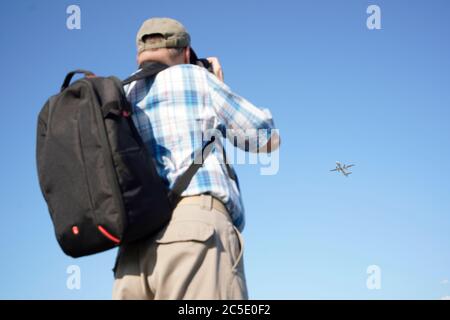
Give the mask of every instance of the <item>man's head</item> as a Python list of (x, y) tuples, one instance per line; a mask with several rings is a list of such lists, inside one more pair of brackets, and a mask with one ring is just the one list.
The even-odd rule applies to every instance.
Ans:
[(189, 63), (190, 59), (190, 35), (181, 23), (173, 19), (167, 18), (153, 18), (145, 21), (142, 25), (137, 34), (136, 40), (137, 50), (137, 61), (139, 65), (146, 61), (154, 61), (164, 63), (171, 66), (178, 64)]

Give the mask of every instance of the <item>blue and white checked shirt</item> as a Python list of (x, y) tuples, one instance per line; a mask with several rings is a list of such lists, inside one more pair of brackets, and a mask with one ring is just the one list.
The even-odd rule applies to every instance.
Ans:
[[(158, 172), (170, 189), (178, 177), (185, 172), (193, 160), (193, 154), (202, 147), (204, 135), (210, 130), (219, 130), (224, 136), (232, 131), (238, 138), (234, 145), (244, 150), (250, 146), (264, 146), (270, 138), (270, 130), (274, 127), (270, 111), (259, 109), (241, 97), (233, 93), (230, 88), (205, 69), (194, 65), (184, 64), (170, 67), (152, 78), (133, 82), (124, 88), (133, 109), (133, 120), (144, 142), (154, 155)], [(220, 199), (226, 206), (236, 227), (242, 231), (245, 223), (244, 210), (239, 188), (236, 182), (229, 178), (222, 154), (222, 150), (214, 148), (210, 155), (206, 158), (203, 165), (196, 173), (187, 189), (181, 195), (188, 196), (208, 193)], [(256, 133), (256, 129), (266, 129), (266, 134)]]

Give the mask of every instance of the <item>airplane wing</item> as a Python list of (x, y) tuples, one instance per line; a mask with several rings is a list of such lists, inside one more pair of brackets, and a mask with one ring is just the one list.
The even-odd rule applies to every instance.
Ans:
[(339, 169), (335, 168), (337, 169), (329, 170), (332, 171), (337, 171)]
[(345, 168), (349, 168), (354, 166), (354, 164), (350, 164), (352, 165), (346, 165)]

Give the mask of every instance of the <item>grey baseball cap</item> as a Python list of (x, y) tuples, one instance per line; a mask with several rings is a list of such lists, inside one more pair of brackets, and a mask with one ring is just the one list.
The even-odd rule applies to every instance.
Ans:
[[(190, 46), (190, 36), (185, 27), (179, 22), (170, 18), (151, 18), (144, 22), (137, 33), (136, 42), (138, 53), (140, 53), (148, 49), (167, 48), (182, 48)], [(144, 36), (158, 34), (163, 35), (164, 40), (160, 42), (150, 44), (143, 41)]]

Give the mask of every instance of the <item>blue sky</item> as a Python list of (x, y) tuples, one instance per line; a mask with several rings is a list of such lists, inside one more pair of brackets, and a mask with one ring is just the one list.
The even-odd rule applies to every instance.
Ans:
[[(271, 110), (282, 137), (279, 173), (273, 176), (262, 176), (258, 165), (236, 165), (246, 208), (245, 261), (250, 297), (256, 299), (437, 299), (450, 295), (450, 285), (442, 282), (450, 277), (450, 124), (450, 3), (444, 0), (384, 1), (345, 0), (271, 1), (44, 1), (5, 1), (0, 14), (2, 123), (0, 130), (2, 155), (0, 159), (1, 228), (0, 237), (0, 298), (61, 299), (110, 299), (114, 251), (75, 260), (65, 256), (57, 245), (46, 206), (39, 189), (35, 161), (35, 135), (37, 114), (47, 98), (57, 91), (66, 72), (79, 67), (90, 69), (101, 75), (115, 75), (124, 78), (136, 69), (134, 40), (137, 29), (145, 19), (155, 16), (167, 16), (180, 20), (191, 33), (194, 48), (200, 56), (216, 55), (222, 60), (227, 85), (255, 104)], [(366, 9), (371, 3), (381, 6), (382, 30), (368, 30)], [(81, 7), (81, 30), (68, 30), (66, 9), (71, 3)], [(68, 290), (66, 268), (74, 263), (81, 268), (81, 290)], [(381, 267), (381, 290), (368, 290), (366, 269), (370, 264)], [(356, 164), (349, 179), (330, 171), (336, 161)]]

